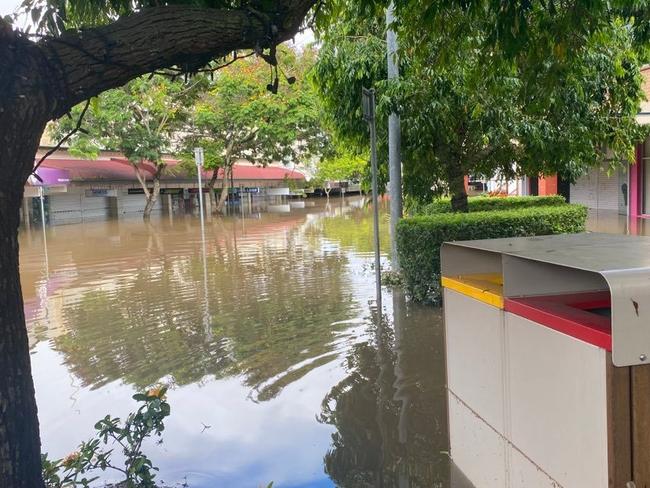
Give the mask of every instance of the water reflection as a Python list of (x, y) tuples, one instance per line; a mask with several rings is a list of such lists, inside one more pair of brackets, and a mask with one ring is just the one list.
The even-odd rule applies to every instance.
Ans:
[(587, 229), (592, 232), (599, 232), (621, 234), (641, 235), (646, 236), (650, 235), (650, 221), (647, 219), (627, 219), (625, 215), (621, 215), (616, 211), (609, 211), (605, 210), (597, 211), (589, 211), (587, 223)]
[[(164, 255), (157, 256), (132, 273), (129, 280), (115, 289), (87, 290), (78, 297), (77, 302), (66, 310), (66, 321), (76, 326), (68, 333), (55, 338), (55, 347), (63, 353), (72, 370), (88, 385), (99, 386), (116, 379), (123, 379), (139, 387), (145, 386), (166, 375), (172, 376), (175, 383), (182, 385), (198, 381), (208, 374), (217, 377), (239, 374), (245, 375), (246, 383), (268, 399), (277, 391), (277, 384), (261, 385), (298, 362), (330, 351), (336, 328), (328, 328), (332, 316), (347, 318), (351, 300), (344, 290), (342, 269), (346, 259), (335, 254), (314, 255), (319, 251), (289, 245), (285, 251), (263, 240), (255, 243), (255, 252), (249, 250), (243, 258), (232, 241), (211, 243), (207, 263), (207, 287), (212, 291), (209, 304), (204, 302), (201, 256), (171, 259)], [(315, 283), (327, 283), (326, 287), (317, 287)], [(198, 327), (208, 321), (208, 327)], [(290, 299), (299, 294), (300, 300)], [(306, 364), (303, 373), (310, 369)]]
[[(187, 480), (191, 487), (257, 487), (275, 481), (274, 486), (415, 487), (449, 486), (444, 378), (440, 316), (435, 309), (407, 304), (402, 296), (385, 291), (383, 318), (378, 324), (369, 305), (374, 303), (371, 213), (362, 200), (349, 199), (281, 214), (258, 214), (207, 221), (203, 241), (197, 218), (162, 219), (145, 226), (138, 220), (54, 227), (48, 230), (49, 273), (46, 267), (42, 234), (34, 230), (21, 235), (22, 277), (44, 447), (52, 456), (63, 456), (91, 433), (95, 420), (105, 414), (124, 415), (132, 408), (132, 392), (161, 380), (172, 384), (169, 396), (173, 411), (162, 446), (149, 446), (162, 478), (171, 483)], [(383, 243), (387, 244), (387, 219), (382, 217)]]
[[(167, 483), (187, 481), (192, 487), (259, 487), (274, 481), (276, 487), (470, 487), (448, 464), (443, 342), (440, 311), (406, 302), (400, 294), (384, 291), (382, 321), (375, 320), (374, 297), (371, 213), (362, 200), (348, 199), (278, 214), (260, 214), (207, 220), (204, 241), (197, 218), (160, 219), (145, 227), (140, 220), (64, 226), (47, 229), (47, 246), (38, 228), (21, 234), (21, 272), (44, 447), (53, 456), (64, 456), (91, 433), (94, 422), (106, 413), (124, 417), (133, 407), (132, 392), (161, 380), (173, 384), (169, 394), (173, 412), (166, 428), (164, 445), (147, 447)], [(590, 230), (646, 233), (645, 220), (629, 225), (613, 213), (590, 215)], [(386, 214), (382, 218), (382, 245), (388, 250)]]
[(346, 357), (348, 376), (332, 388), (324, 400), (319, 420), (337, 427), (332, 436), (332, 446), (324, 458), (326, 472), (340, 487), (426, 487), (447, 486), (448, 468), (445, 452), (447, 446), (445, 376), (440, 360), (443, 355), (439, 313), (428, 308), (407, 303), (401, 293), (393, 293), (393, 318), (385, 314), (373, 327), (374, 339), (354, 346)]

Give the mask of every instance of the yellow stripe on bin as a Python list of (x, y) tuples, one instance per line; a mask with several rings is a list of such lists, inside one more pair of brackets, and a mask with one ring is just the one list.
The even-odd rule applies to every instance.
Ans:
[(503, 282), (502, 275), (495, 273), (493, 274), (481, 274), (465, 275), (454, 278), (442, 276), (442, 286), (498, 308), (504, 309), (503, 290)]

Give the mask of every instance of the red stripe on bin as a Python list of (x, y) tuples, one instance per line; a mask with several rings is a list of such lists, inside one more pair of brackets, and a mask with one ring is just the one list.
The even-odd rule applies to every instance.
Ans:
[(504, 306), (506, 311), (522, 317), (585, 342), (610, 351), (612, 350), (611, 319), (594, 313), (588, 310), (599, 308), (609, 308), (611, 304), (609, 293), (605, 292), (598, 292), (594, 293), (585, 293), (557, 296), (531, 297), (523, 298), (506, 298)]

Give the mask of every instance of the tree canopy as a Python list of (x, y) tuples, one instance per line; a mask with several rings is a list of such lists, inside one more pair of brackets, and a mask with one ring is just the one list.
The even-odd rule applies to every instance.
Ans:
[[(192, 92), (197, 92), (197, 87), (176, 82), (161, 76), (156, 76), (150, 79), (138, 78), (119, 88), (107, 91), (92, 100), (83, 119), (83, 130), (73, 134), (70, 139), (70, 151), (75, 155), (96, 157), (102, 149), (122, 152), (127, 159), (135, 164), (146, 161), (156, 164), (160, 162), (164, 153), (169, 153), (174, 145), (174, 136), (184, 127), (187, 120), (187, 107), (191, 102)], [(74, 108), (70, 118), (63, 118), (54, 125), (54, 136), (59, 138), (72, 129), (84, 106), (80, 105)]]
[(216, 74), (191, 110), (185, 145), (188, 149), (198, 145), (205, 149), (205, 167), (214, 171), (208, 186), (213, 189), (220, 168), (223, 168), (224, 180), (222, 195), (218, 208), (222, 205), (227, 189), (227, 177), (236, 161), (243, 158), (256, 165), (267, 165), (273, 163), (302, 163), (325, 152), (327, 145), (327, 139), (320, 122), (320, 110), (318, 100), (313, 89), (306, 81), (306, 74), (313, 64), (315, 53), (308, 49), (299, 53), (290, 49), (280, 49), (278, 56), (285, 82), (273, 94), (266, 86), (275, 82), (269, 75), (269, 67), (262, 59), (255, 57), (243, 59)]
[[(472, 174), (483, 176), (552, 173), (558, 172), (573, 180), (588, 167), (603, 163), (616, 164), (630, 159), (634, 143), (642, 138), (642, 131), (634, 122), (642, 96), (639, 70), (645, 58), (644, 49), (637, 42), (634, 19), (614, 13), (591, 30), (580, 31), (579, 42), (566, 43), (561, 37), (550, 43), (548, 31), (559, 26), (551, 22), (552, 14), (540, 5), (527, 13), (525, 41), (528, 50), (519, 52), (498, 37), (493, 25), (502, 19), (492, 14), (486, 2), (482, 6), (484, 15), (468, 21), (468, 13), (479, 6), (469, 5), (470, 11), (452, 4), (434, 10), (430, 19), (420, 11), (410, 11), (408, 2), (399, 3), (403, 17), (399, 28), (401, 47), (401, 79), (393, 84), (385, 81), (385, 33), (381, 16), (367, 17), (357, 6), (338, 13), (338, 21), (322, 33), (323, 46), (316, 70), (318, 87), (331, 118), (336, 121), (340, 136), (361, 147), (368, 145), (358, 106), (361, 86), (375, 86), (379, 91), (379, 148), (385, 143), (385, 118), (391, 109), (401, 115), (405, 191), (412, 197), (426, 199), (437, 193), (450, 191), (459, 209), (467, 207), (463, 175)], [(563, 6), (554, 14), (558, 23), (568, 14)], [(431, 21), (435, 28), (425, 29)]]
[(354, 181), (360, 181), (365, 175), (367, 171), (369, 158), (367, 154), (355, 154), (351, 152), (343, 150), (338, 150), (332, 155), (324, 158), (319, 161), (317, 166), (317, 170), (313, 180), (319, 184), (327, 184), (327, 182)]
[[(122, 152), (131, 164), (145, 194), (144, 218), (148, 219), (159, 195), (160, 179), (167, 165), (163, 158), (163, 154), (168, 154), (177, 146), (178, 134), (187, 126), (189, 107), (199, 92), (200, 79), (187, 85), (162, 76), (155, 76), (151, 78), (138, 78), (119, 88), (107, 91), (95, 98), (87, 105), (78, 105), (72, 111), (72, 117), (60, 119), (54, 126), (54, 135), (61, 139), (70, 131), (70, 153), (86, 157), (96, 157), (102, 149)], [(82, 116), (83, 130), (74, 132), (73, 128)]]

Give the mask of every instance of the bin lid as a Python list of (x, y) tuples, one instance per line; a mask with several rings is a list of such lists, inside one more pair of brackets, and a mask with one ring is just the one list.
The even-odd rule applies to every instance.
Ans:
[[(624, 366), (650, 363), (650, 237), (595, 233), (461, 241), (444, 243), (441, 251), (443, 266), (452, 275), (456, 267), (465, 269), (468, 262), (472, 263), (471, 250), (484, 257), (486, 253), (500, 255), (504, 286), (504, 296), (509, 297), (570, 293), (588, 291), (609, 290), (611, 296), (612, 358), (615, 365)], [(465, 254), (454, 253), (455, 249), (465, 249)]]

